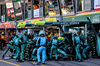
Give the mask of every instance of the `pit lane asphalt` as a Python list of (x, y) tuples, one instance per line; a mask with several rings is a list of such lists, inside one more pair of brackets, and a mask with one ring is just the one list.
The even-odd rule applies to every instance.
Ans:
[(36, 65), (37, 63), (37, 61), (30, 61), (20, 62), (16, 62), (16, 60), (15, 59), (11, 59), (7, 60), (2, 59), (2, 55), (4, 51), (2, 50), (0, 50), (0, 66), (100, 66), (100, 58), (95, 58), (97, 59), (91, 58), (87, 59), (89, 60), (84, 60), (83, 62), (69, 61), (70, 60), (64, 61), (46, 61), (46, 64), (44, 65), (40, 64), (42, 65)]

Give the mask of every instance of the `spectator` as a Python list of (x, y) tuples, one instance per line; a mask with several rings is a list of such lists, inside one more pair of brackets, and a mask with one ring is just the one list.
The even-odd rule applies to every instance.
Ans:
[(56, 31), (55, 35), (58, 37), (59, 35), (60, 34)]
[(9, 43), (9, 39), (10, 37), (8, 33), (7, 32), (6, 39), (6, 43)]
[(53, 32), (51, 32), (49, 36), (48, 34), (48, 41), (50, 41), (52, 36), (53, 36)]

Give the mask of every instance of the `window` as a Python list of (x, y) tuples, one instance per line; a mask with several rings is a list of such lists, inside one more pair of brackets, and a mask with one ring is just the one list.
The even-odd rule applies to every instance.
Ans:
[(91, 10), (91, 0), (77, 0), (76, 3), (77, 7), (76, 5), (76, 12), (88, 11)]
[(1, 4), (0, 6), (0, 22), (1, 20)]
[[(21, 8), (22, 12), (22, 15), (24, 15), (24, 0), (21, 0), (21, 6), (22, 10)], [(24, 16), (23, 17), (24, 19)]]
[(8, 15), (7, 21), (14, 21), (14, 16), (15, 18), (14, 14), (14, 10), (13, 7), (12, 0), (7, 0), (6, 3), (7, 13), (7, 17)]
[(28, 19), (28, 0), (25, 0), (25, 19)]
[(32, 17), (31, 5), (31, 3), (32, 5), (31, 0), (28, 0), (28, 19), (31, 19)]
[(91, 10), (91, 0), (84, 0), (85, 5), (84, 6), (84, 10), (86, 11)]
[(39, 0), (34, 0), (33, 5), (34, 14), (33, 12), (34, 15), (34, 19), (35, 18), (39, 17)]
[(45, 12), (46, 10), (45, 15), (48, 16), (55, 16), (61, 14), (59, 13), (58, 0), (46, 0), (45, 5)]
[(70, 14), (74, 14), (74, 11), (73, 0), (61, 0), (61, 6), (62, 14), (65, 15)]
[(28, 0), (28, 10), (31, 10), (31, 0)]
[(40, 7), (43, 7), (43, 0), (40, 0)]
[(43, 0), (40, 0), (40, 1), (39, 5), (40, 3), (39, 8), (39, 16), (42, 17), (43, 17)]
[(20, 1), (16, 1), (18, 2), (14, 2), (14, 6), (16, 13), (16, 19), (18, 20), (22, 20), (22, 16), (21, 5)]
[(34, 10), (35, 9), (39, 9), (39, 0), (34, 0), (33, 5)]
[(82, 11), (83, 11), (83, 0), (77, 0), (77, 12)]
[(33, 15), (34, 13), (34, 18), (41, 17), (43, 17), (43, 0), (34, 0), (33, 7), (34, 12)]
[(2, 22), (5, 22), (6, 18), (5, 20), (6, 15), (6, 11), (5, 4), (2, 4), (2, 17), (1, 15)]
[[(28, 19), (28, 0), (21, 0), (21, 8), (23, 16), (22, 15), (23, 19)], [(24, 3), (24, 1), (25, 1), (25, 2)]]

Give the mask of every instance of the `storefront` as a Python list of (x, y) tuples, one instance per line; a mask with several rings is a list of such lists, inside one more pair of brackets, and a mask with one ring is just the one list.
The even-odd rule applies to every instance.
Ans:
[(43, 21), (48, 22), (57, 22), (57, 18), (42, 18), (40, 19), (30, 20), (22, 22), (17, 22), (17, 27), (20, 28), (33, 28), (35, 26), (26, 26), (24, 25), (28, 25), (35, 24), (37, 22), (45, 22)]
[[(11, 36), (13, 31), (14, 33), (16, 31), (16, 27), (12, 21), (12, 23), (6, 22), (4, 23), (0, 23), (0, 34), (1, 38), (4, 42), (8, 39), (10, 38), (6, 36), (9, 36), (7, 35)], [(6, 43), (2, 44), (5, 45), (5, 44)], [(8, 42), (7, 41), (7, 43), (8, 43)]]
[(0, 30), (1, 34), (3, 31), (5, 36), (5, 30), (7, 32), (9, 29), (12, 33), (13, 32), (16, 30), (16, 25), (15, 27), (14, 22), (10, 23), (8, 22), (4, 22), (6, 23), (0, 23)]
[[(68, 0), (17, 0), (11, 1), (13, 0), (7, 0), (6, 2), (5, 0), (5, 5), (7, 6), (5, 6), (7, 10), (3, 9), (7, 15), (6, 17), (7, 21), (12, 21), (17, 20), (17, 21), (21, 20), (25, 21), (23, 20), (36, 18), (47, 17), (60, 17), (62, 13), (63, 16), (70, 15), (74, 15), (75, 13), (74, 1), (72, 0), (66, 1)], [(15, 18), (16, 16), (16, 20)]]
[(0, 4), (0, 21), (4, 22), (8, 20), (5, 18), (7, 18), (6, 15), (6, 6), (4, 1), (1, 1)]
[[(78, 13), (74, 16), (63, 17), (63, 21), (74, 21), (72, 22), (77, 21), (87, 21), (87, 17), (89, 17), (92, 23), (95, 24), (100, 24), (100, 10), (95, 10), (91, 11)], [(97, 25), (94, 27), (98, 27)], [(97, 30), (98, 32), (98, 29)], [(100, 27), (99, 27), (99, 28), (100, 28)]]
[[(86, 21), (86, 18), (87, 16), (91, 18), (92, 23), (99, 23), (99, 8), (100, 8), (98, 3), (95, 3), (99, 0), (93, 1), (95, 0), (88, 0), (88, 3), (87, 0), (17, 0), (11, 1), (13, 0), (7, 0), (6, 3), (6, 7), (7, 19), (9, 22), (12, 21), (17, 20), (18, 24), (19, 22), (22, 23), (24, 25), (22, 22), (25, 22), (25, 24), (28, 23), (26, 24), (30, 23), (28, 24), (32, 23), (32, 24), (38, 21), (46, 21), (44, 20), (51, 22), (55, 21), (55, 19), (53, 20), (52, 18), (56, 18), (57, 22), (64, 21)], [(62, 18), (63, 16), (63, 20)], [(95, 9), (97, 10), (94, 10)], [(23, 21), (20, 21), (21, 20)]]

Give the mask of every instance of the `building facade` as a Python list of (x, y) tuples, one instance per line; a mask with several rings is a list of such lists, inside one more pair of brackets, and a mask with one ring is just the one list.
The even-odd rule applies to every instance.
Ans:
[(85, 21), (87, 20), (86, 17), (90, 17), (91, 20), (93, 24), (100, 23), (100, 4), (99, 0), (4, 0), (6, 1), (2, 4), (0, 4), (0, 15), (1, 19), (0, 20), (5, 23), (5, 22), (14, 23), (15, 26), (21, 23), (24, 24), (33, 24), (38, 21), (46, 21), (48, 22), (65, 21), (63, 22), (68, 21)]

